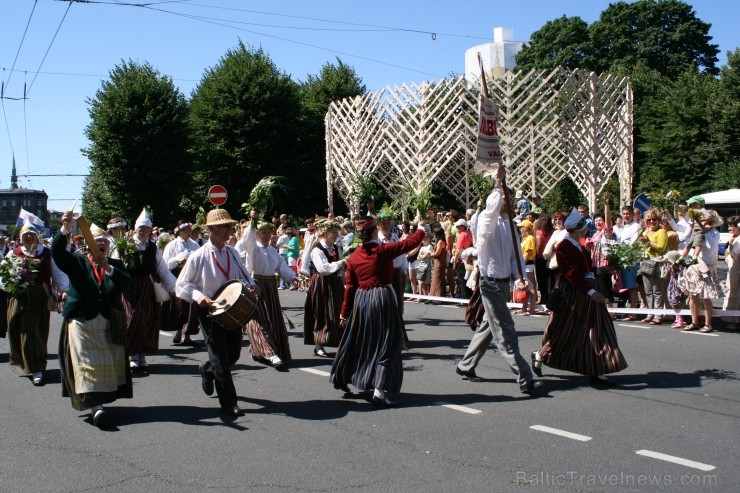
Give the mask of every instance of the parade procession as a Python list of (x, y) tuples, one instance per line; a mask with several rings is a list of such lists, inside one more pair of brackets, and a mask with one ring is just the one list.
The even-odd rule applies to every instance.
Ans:
[[(473, 19), (457, 20), (459, 7), (439, 4), (442, 16), (380, 1), (393, 21), (353, 5), (346, 12), (292, 2), (263, 13), (233, 0), (146, 3), (25, 0), (11, 11), (26, 26), (6, 41), (14, 47), (0, 92), (8, 145), (10, 188), (0, 188), (0, 388), (2, 392), (0, 488), (6, 491), (522, 491), (735, 491), (740, 481), (740, 385), (740, 240), (740, 137), (734, 124), (740, 116), (740, 47), (721, 58), (703, 16), (722, 15), (704, 1), (637, 0), (563, 7), (536, 0), (531, 9), (501, 5), (499, 9), (537, 18), (527, 41), (515, 41), (513, 28), (499, 27), (471, 48)], [(106, 71), (75, 105), (86, 112), (76, 150), (85, 161), (60, 173), (38, 166), (37, 156), (62, 145), (50, 132), (41, 144), (35, 130), (17, 137), (21, 104), (23, 128), (39, 117), (32, 110), (47, 78)], [(95, 26), (102, 49), (118, 29), (107, 7), (124, 26), (140, 26), (141, 41), (121, 49), (108, 69), (44, 68), (19, 74), (36, 27), (54, 21), (54, 46), (83, 15), (91, 17), (75, 33), (104, 20), (111, 34)], [(380, 44), (355, 67), (339, 58), (299, 80), (298, 54), (328, 42), (342, 58), (359, 49), (352, 37), (426, 36), (424, 45)], [(198, 80), (168, 76), (164, 70), (211, 61)], [(465, 71), (447, 70), (441, 50), (452, 38)], [(411, 82), (392, 79), (439, 58)], [(279, 51), (283, 36), (301, 38), (290, 56)], [(365, 63), (383, 63), (385, 72), (366, 80)], [(241, 31), (236, 42), (213, 39), (227, 27)], [(172, 41), (181, 50), (142, 62)], [(54, 64), (55, 50), (49, 45), (40, 64)], [(70, 140), (67, 124), (56, 123), (61, 137)], [(433, 30), (411, 28), (416, 23), (440, 25)], [(197, 27), (181, 38), (184, 21)]]

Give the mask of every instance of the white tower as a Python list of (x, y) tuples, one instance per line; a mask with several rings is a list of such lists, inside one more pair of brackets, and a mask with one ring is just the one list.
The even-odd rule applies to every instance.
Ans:
[(465, 54), (465, 77), (469, 80), (476, 80), (480, 78), (480, 70), (478, 60), (478, 52), (482, 57), (484, 65), (487, 71), (487, 75), (498, 76), (507, 71), (511, 71), (515, 65), (514, 56), (522, 49), (524, 42), (513, 41), (513, 28), (497, 27), (493, 29), (494, 37), (494, 42), (478, 45), (468, 49)]

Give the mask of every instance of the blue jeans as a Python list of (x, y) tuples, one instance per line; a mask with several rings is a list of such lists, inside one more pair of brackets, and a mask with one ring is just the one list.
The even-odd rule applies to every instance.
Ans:
[(486, 318), (493, 342), (517, 378), (520, 388), (525, 388), (528, 382), (534, 381), (531, 369), (525, 358), (520, 354), (515, 324), (507, 305), (509, 290), (509, 281), (497, 281), (492, 278), (481, 276), (479, 285)]

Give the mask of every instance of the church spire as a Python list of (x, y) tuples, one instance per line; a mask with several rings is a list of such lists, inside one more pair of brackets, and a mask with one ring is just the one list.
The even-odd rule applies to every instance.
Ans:
[(12, 166), (11, 183), (11, 189), (17, 189), (18, 187), (15, 159), (14, 154), (13, 156)]

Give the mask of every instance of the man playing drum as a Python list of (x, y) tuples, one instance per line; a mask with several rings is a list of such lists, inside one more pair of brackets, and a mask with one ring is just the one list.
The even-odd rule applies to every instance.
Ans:
[(200, 372), (202, 379), (202, 388), (207, 395), (212, 395), (214, 391), (214, 380), (222, 412), (229, 416), (236, 417), (244, 414), (238, 406), (236, 392), (230, 370), (240, 357), (242, 333), (241, 326), (236, 329), (226, 329), (209, 315), (215, 303), (214, 298), (219, 288), (229, 281), (234, 279), (241, 280), (256, 295), (257, 288), (245, 269), (236, 250), (226, 244), (235, 222), (224, 208), (208, 211), (206, 225), (210, 233), (210, 240), (190, 256), (178, 278), (176, 286), (176, 295), (185, 301), (195, 303), (199, 321), (203, 329), (209, 356), (209, 360), (200, 365)]

